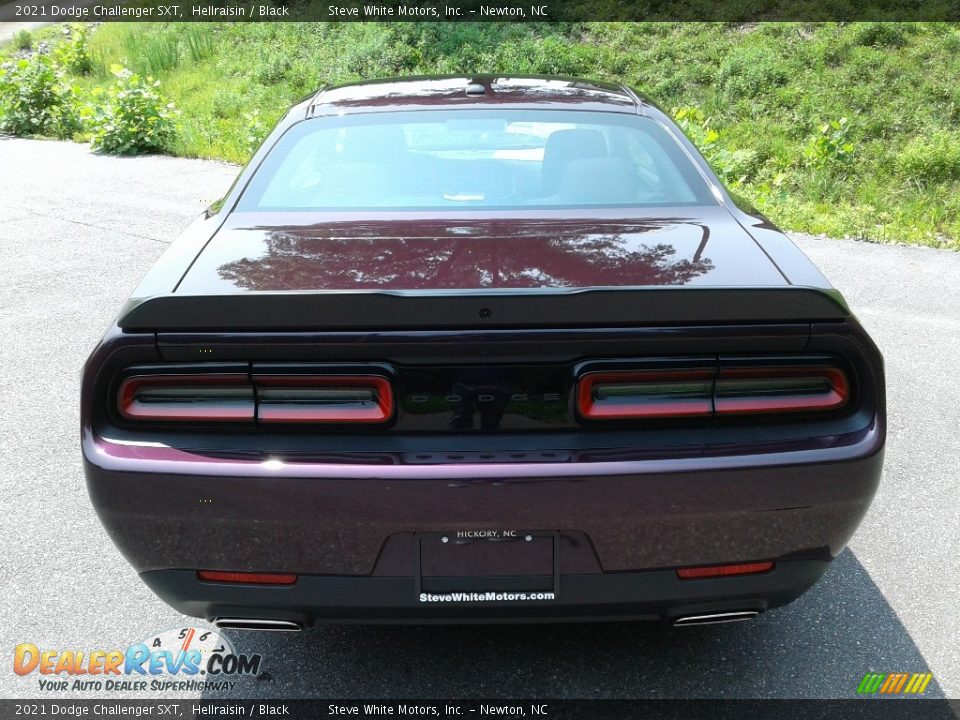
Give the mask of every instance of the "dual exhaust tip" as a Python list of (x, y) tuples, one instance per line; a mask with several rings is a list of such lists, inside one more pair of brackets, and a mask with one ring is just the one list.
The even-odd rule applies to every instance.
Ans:
[[(213, 621), (215, 626), (221, 629), (280, 632), (296, 632), (302, 630), (302, 625), (294, 621), (250, 618), (218, 618)], [(749, 620), (757, 616), (760, 611), (754, 610), (734, 611), (682, 616), (673, 619), (673, 626), (678, 627), (684, 627), (717, 624)]]
[(760, 611), (754, 610), (743, 610), (739, 611), (734, 611), (682, 616), (673, 619), (673, 625), (676, 627), (684, 627), (700, 625), (707, 625), (743, 621), (751, 619), (758, 615)]
[(302, 625), (293, 621), (250, 618), (217, 618), (212, 622), (217, 628), (224, 629), (280, 632), (296, 632), (302, 630)]

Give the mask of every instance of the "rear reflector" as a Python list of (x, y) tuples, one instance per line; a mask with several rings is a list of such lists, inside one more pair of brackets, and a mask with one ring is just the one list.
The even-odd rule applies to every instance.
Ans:
[(838, 369), (829, 367), (807, 367), (799, 366), (759, 368), (752, 367), (721, 369), (716, 384), (714, 403), (716, 414), (770, 413), (804, 411), (822, 411), (839, 409), (847, 403), (850, 394), (847, 379), (844, 373)]
[(751, 563), (685, 568), (677, 569), (676, 573), (682, 579), (695, 579), (757, 574), (773, 570), (774, 562), (756, 562)]
[(275, 375), (271, 376), (255, 376), (254, 381), (257, 391), (257, 417), (261, 423), (327, 423), (348, 424), (383, 423), (393, 416), (393, 393), (389, 379), (377, 376), (315, 376)]
[(121, 415), (130, 420), (167, 421), (234, 422), (252, 421), (255, 415), (254, 393), (246, 374), (170, 375), (136, 376), (125, 379), (118, 390), (118, 404)]
[(207, 582), (251, 584), (272, 585), (290, 585), (295, 584), (298, 578), (297, 574), (266, 573), (230, 572), (207, 570), (198, 570), (197, 575), (199, 580)]
[(695, 416), (709, 416), (712, 412), (713, 372), (705, 370), (682, 370), (647, 371), (599, 372), (589, 373), (580, 378), (577, 393), (577, 406), (580, 416), (585, 419), (634, 419)]

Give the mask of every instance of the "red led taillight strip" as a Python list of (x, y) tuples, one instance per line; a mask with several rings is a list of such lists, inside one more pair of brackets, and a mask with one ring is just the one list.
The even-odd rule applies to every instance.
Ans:
[(259, 375), (254, 377), (258, 403), (257, 416), (261, 423), (317, 423), (360, 424), (383, 423), (392, 417), (394, 410), (394, 397), (390, 382), (387, 378), (378, 376), (329, 376)]

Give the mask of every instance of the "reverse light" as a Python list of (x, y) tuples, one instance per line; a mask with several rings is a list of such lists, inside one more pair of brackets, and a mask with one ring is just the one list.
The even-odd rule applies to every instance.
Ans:
[(677, 370), (646, 371), (590, 372), (580, 378), (577, 391), (577, 408), (581, 418), (603, 420), (703, 416), (712, 415), (713, 371), (694, 369)]
[(839, 409), (847, 403), (850, 393), (849, 384), (845, 374), (838, 368), (797, 366), (793, 367), (750, 367), (721, 369), (716, 384), (714, 400), (715, 410), (718, 415), (754, 413), (775, 413), (801, 411), (825, 411)]
[(297, 574), (275, 573), (229, 572), (209, 570), (197, 570), (197, 576), (199, 580), (207, 582), (270, 585), (292, 585), (296, 583), (298, 578)]
[(255, 415), (254, 393), (246, 374), (229, 373), (225, 374), (200, 374), (150, 375), (129, 377), (122, 382), (118, 391), (118, 409), (122, 416), (130, 420), (149, 421), (243, 422), (252, 421)]
[(697, 579), (758, 574), (768, 572), (774, 568), (774, 562), (767, 561), (761, 562), (721, 565), (698, 567), (680, 568), (675, 571), (680, 579)]
[(359, 424), (382, 423), (393, 417), (394, 401), (390, 380), (379, 376), (353, 376), (259, 375), (253, 377), (257, 395), (257, 419), (263, 423), (318, 423)]

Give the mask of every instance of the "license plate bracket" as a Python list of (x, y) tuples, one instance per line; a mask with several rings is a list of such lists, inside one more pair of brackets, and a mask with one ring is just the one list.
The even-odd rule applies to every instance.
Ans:
[(512, 592), (545, 591), (559, 592), (559, 533), (554, 531), (491, 531), (487, 534), (474, 531), (454, 531), (443, 533), (418, 533), (415, 537), (415, 589), (418, 596), (423, 592), (474, 592), (507, 591)]

